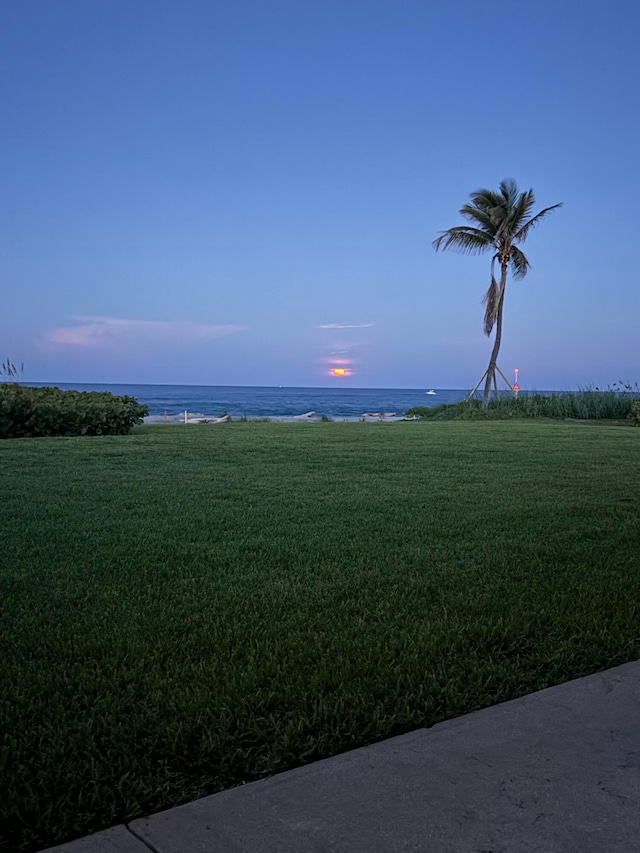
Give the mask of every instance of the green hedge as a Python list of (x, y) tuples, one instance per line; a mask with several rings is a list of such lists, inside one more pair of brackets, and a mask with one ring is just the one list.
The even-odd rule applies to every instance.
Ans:
[(139, 404), (135, 398), (127, 396), (115, 396), (108, 392), (89, 392), (63, 391), (55, 387), (34, 388), (12, 383), (0, 384), (0, 438), (37, 437), (45, 436), (112, 435), (128, 434), (131, 430), (148, 412), (148, 406)]

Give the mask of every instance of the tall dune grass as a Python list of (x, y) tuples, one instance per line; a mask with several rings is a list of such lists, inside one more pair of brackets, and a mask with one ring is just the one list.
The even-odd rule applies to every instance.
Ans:
[(483, 419), (496, 420), (518, 418), (545, 418), (591, 420), (625, 420), (632, 417), (632, 405), (640, 396), (640, 387), (626, 385), (623, 390), (618, 390), (617, 386), (604, 390), (593, 388), (582, 389), (577, 392), (561, 392), (548, 394), (527, 394), (516, 397), (510, 394), (489, 401), (488, 405), (484, 407), (481, 400), (476, 398), (434, 408), (418, 407), (409, 410), (406, 414), (420, 419), (439, 420), (478, 420)]

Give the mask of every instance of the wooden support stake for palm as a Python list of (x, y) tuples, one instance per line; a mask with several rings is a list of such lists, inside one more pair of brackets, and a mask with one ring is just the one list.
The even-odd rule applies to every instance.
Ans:
[[(487, 368), (476, 385), (467, 397), (468, 400), (472, 399), (480, 386), (488, 374), (489, 368)], [(496, 363), (496, 370), (500, 375), (508, 387), (512, 392), (514, 391), (513, 387), (505, 375)], [(498, 395), (497, 381), (494, 373), (494, 388), (496, 396)]]

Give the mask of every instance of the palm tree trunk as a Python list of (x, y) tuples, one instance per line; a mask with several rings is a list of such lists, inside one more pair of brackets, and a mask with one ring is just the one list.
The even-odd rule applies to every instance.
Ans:
[(500, 295), (496, 320), (496, 330), (495, 337), (489, 364), (487, 371), (483, 399), (483, 405), (485, 408), (488, 404), (491, 392), (491, 385), (494, 385), (496, 396), (497, 398), (497, 387), (496, 370), (497, 360), (501, 344), (502, 330), (503, 309), (508, 269), (507, 262), (502, 261), (501, 268)]

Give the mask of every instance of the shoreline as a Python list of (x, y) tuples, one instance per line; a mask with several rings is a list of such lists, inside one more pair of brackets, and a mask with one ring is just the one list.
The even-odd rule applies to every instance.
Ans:
[(149, 415), (143, 419), (143, 425), (218, 425), (231, 422), (254, 422), (299, 423), (345, 422), (360, 423), (390, 423), (415, 419), (397, 413), (364, 413), (358, 416), (332, 416), (311, 412), (300, 415), (275, 415), (271, 416), (257, 415), (244, 415), (240, 416), (228, 415), (221, 415), (217, 416), (185, 411), (177, 415)]

